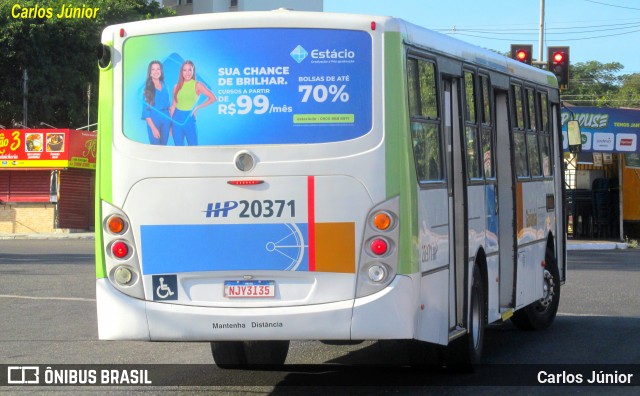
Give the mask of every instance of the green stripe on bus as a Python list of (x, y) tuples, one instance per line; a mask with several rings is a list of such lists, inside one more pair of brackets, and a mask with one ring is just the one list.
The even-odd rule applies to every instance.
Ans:
[(419, 271), (417, 256), (418, 249), (416, 244), (418, 240), (416, 172), (413, 164), (411, 138), (406, 132), (410, 130), (408, 123), (409, 118), (407, 109), (406, 84), (404, 65), (405, 53), (401, 35), (397, 32), (386, 32), (384, 37), (385, 93), (385, 130), (386, 194), (388, 199), (400, 195), (400, 234), (398, 264), (398, 274), (405, 274), (414, 273)]
[(112, 202), (112, 156), (113, 118), (113, 66), (100, 71), (99, 100), (100, 104), (98, 118), (98, 152), (96, 168), (96, 180), (97, 192), (95, 196), (95, 245), (96, 267), (96, 278), (107, 278), (104, 257), (102, 231), (102, 201)]

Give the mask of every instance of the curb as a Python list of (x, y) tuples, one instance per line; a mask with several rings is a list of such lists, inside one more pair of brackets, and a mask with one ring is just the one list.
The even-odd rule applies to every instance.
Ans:
[(47, 240), (70, 239), (94, 239), (94, 233), (60, 233), (38, 234), (0, 234), (0, 240)]
[(626, 243), (620, 242), (587, 242), (583, 243), (567, 243), (567, 251), (586, 250), (606, 250), (627, 249), (628, 247)]

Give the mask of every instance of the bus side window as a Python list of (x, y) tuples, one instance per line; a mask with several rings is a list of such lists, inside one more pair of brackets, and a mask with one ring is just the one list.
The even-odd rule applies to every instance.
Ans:
[(542, 175), (539, 152), (538, 139), (539, 130), (537, 126), (537, 109), (534, 92), (533, 89), (528, 88), (525, 90), (526, 94), (528, 123), (529, 127), (527, 134), (527, 145), (530, 170), (531, 176), (540, 176)]
[(549, 115), (549, 110), (547, 98), (547, 93), (539, 93), (539, 98), (541, 121), (541, 132), (539, 136), (539, 140), (541, 156), (541, 162), (543, 174), (544, 177), (548, 177), (552, 175), (552, 156), (550, 150), (550, 138)]
[(413, 58), (407, 58), (407, 68), (409, 96), (409, 106), (412, 142), (417, 177), (419, 182), (438, 181), (443, 180), (443, 174), (441, 148), (440, 122), (438, 110), (437, 89), (435, 64), (425, 60)]
[(476, 74), (470, 71), (464, 71), (464, 78), (465, 102), (465, 132), (467, 148), (467, 172), (469, 179), (477, 179), (482, 177), (480, 171), (478, 153), (478, 146), (479, 142), (477, 117), (476, 108), (477, 103), (476, 80)]
[(527, 114), (528, 118), (528, 122), (529, 130), (534, 131), (538, 131), (537, 124), (537, 116), (535, 98), (533, 89), (529, 88), (525, 90), (527, 102), (528, 110)]
[(512, 87), (512, 111), (513, 129), (517, 129), (524, 130), (525, 127), (524, 122), (523, 110), (522, 95), (522, 86), (513, 84)]
[(481, 151), (482, 155), (481, 160), (485, 178), (490, 179), (495, 177), (494, 164), (494, 151), (493, 147), (494, 145), (492, 133), (493, 129), (493, 125), (491, 107), (490, 81), (487, 76), (481, 75), (480, 78), (480, 86), (482, 103), (481, 136)]
[(527, 160), (527, 154), (525, 132), (524, 116), (522, 94), (522, 88), (520, 85), (512, 84), (511, 94), (512, 98), (511, 114), (513, 137), (515, 156), (516, 175), (521, 178), (529, 176), (529, 172)]

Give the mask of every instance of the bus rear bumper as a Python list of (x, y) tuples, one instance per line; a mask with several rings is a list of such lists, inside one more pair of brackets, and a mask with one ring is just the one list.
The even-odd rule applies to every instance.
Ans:
[(352, 329), (352, 340), (404, 339), (413, 339), (415, 333), (418, 295), (420, 291), (416, 288), (420, 281), (409, 276), (398, 275), (390, 285), (380, 292), (356, 300), (353, 308)]
[(414, 298), (411, 278), (399, 275), (387, 289), (368, 297), (325, 304), (290, 307), (256, 308), (222, 308), (191, 306), (143, 301), (125, 295), (114, 288), (107, 279), (97, 279), (96, 287), (99, 339), (104, 340), (193, 341), (251, 340), (306, 340), (311, 339), (334, 340), (348, 340), (412, 338), (415, 324), (415, 315), (411, 302)]
[(149, 330), (146, 316), (145, 301), (129, 297), (116, 289), (111, 284), (107, 278), (96, 279), (96, 295), (98, 327), (98, 335), (100, 340), (131, 340), (150, 341)]

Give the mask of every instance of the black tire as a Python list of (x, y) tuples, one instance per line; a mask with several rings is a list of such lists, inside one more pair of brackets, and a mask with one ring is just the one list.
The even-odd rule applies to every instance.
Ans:
[(261, 365), (280, 366), (285, 363), (288, 352), (290, 342), (288, 341), (249, 341), (244, 343), (246, 357), (249, 365)]
[(554, 321), (557, 313), (560, 299), (560, 281), (559, 270), (552, 249), (548, 248), (545, 259), (546, 265), (543, 271), (545, 292), (545, 296), (522, 309), (515, 312), (511, 319), (512, 322), (518, 329), (527, 331), (536, 330), (540, 330), (548, 328)]
[(289, 341), (217, 341), (211, 343), (211, 350), (214, 361), (219, 368), (242, 368), (256, 366), (279, 366), (285, 363), (289, 347)]
[(447, 347), (446, 354), (446, 363), (447, 367), (459, 371), (467, 372), (472, 371), (475, 364), (479, 363), (482, 355), (483, 344), (486, 324), (486, 298), (485, 289), (480, 269), (477, 265), (474, 265), (470, 301), (468, 331), (465, 335), (455, 340)]
[(247, 366), (247, 362), (243, 342), (239, 341), (217, 341), (215, 342), (211, 342), (211, 350), (214, 361), (217, 366), (221, 368), (238, 368)]

